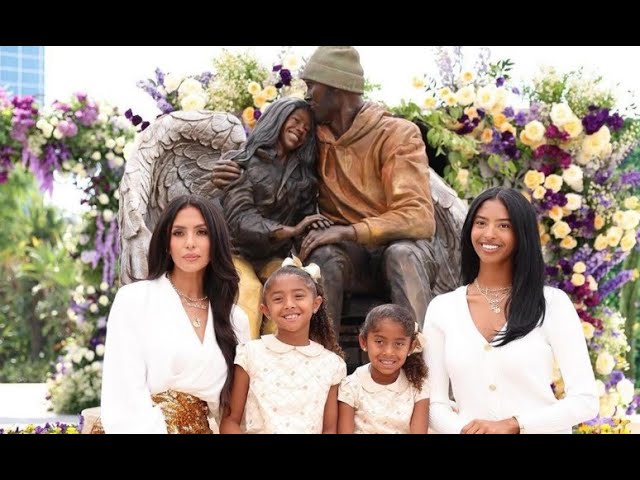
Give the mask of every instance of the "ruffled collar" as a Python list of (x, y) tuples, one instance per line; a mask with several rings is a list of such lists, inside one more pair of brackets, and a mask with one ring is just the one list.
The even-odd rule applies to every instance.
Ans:
[(315, 357), (323, 353), (324, 347), (318, 343), (310, 340), (310, 344), (306, 346), (295, 346), (287, 344), (277, 339), (275, 335), (265, 335), (260, 338), (268, 349), (276, 353), (282, 354), (287, 353), (293, 350), (296, 350), (309, 357)]
[(392, 391), (396, 393), (404, 393), (410, 385), (406, 376), (404, 370), (400, 370), (400, 373), (396, 381), (391, 384), (383, 385), (376, 383), (372, 378), (370, 371), (370, 363), (356, 369), (355, 374), (365, 390), (370, 393), (374, 393), (386, 390)]

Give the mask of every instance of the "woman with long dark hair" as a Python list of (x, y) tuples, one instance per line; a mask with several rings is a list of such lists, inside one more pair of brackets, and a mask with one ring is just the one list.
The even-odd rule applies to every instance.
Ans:
[(216, 433), (220, 410), (229, 404), (236, 344), (249, 340), (248, 319), (241, 309), (234, 306), (238, 291), (238, 275), (233, 264), (228, 232), (222, 215), (209, 199), (193, 195), (185, 195), (175, 199), (167, 205), (153, 232), (148, 255), (149, 274), (147, 279), (124, 286), (118, 291), (109, 315), (102, 383), (101, 422), (106, 433)]
[[(534, 208), (521, 193), (512, 188), (496, 187), (481, 193), (471, 204), (462, 231), (462, 288), (437, 297), (429, 305), (425, 320), (431, 392), (430, 426), (439, 433), (570, 433), (572, 426), (595, 417), (599, 411), (595, 380), (579, 318), (569, 297), (561, 290), (544, 285), (544, 264)], [(566, 397), (557, 400), (551, 388), (553, 368), (558, 363), (565, 385)], [(450, 383), (456, 405), (455, 411), (449, 400)]]
[[(262, 317), (260, 310), (261, 284), (282, 262), (293, 251), (297, 239), (311, 226), (329, 226), (330, 222), (317, 213), (316, 143), (315, 126), (309, 105), (303, 100), (286, 96), (274, 102), (260, 118), (242, 150), (227, 153), (223, 158), (235, 160), (243, 170), (241, 177), (227, 187), (222, 195), (222, 204), (237, 255), (234, 259), (242, 279), (239, 303), (247, 312), (250, 318), (253, 339), (259, 336)], [(262, 333), (272, 333), (275, 326), (272, 322)]]

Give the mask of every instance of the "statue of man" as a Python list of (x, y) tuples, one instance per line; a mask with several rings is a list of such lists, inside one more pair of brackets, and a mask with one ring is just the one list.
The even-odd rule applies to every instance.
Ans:
[[(425, 147), (419, 128), (413, 122), (394, 117), (377, 104), (363, 101), (364, 77), (358, 51), (349, 46), (320, 46), (308, 61), (302, 76), (307, 85), (307, 98), (318, 126), (316, 130), (319, 146), (318, 172), (320, 213), (335, 223), (327, 229), (310, 231), (304, 239), (299, 253), (302, 260), (318, 263), (321, 269), (327, 304), (338, 333), (345, 293), (385, 293), (393, 302), (404, 306), (414, 313), (416, 321), (422, 324), (432, 293), (432, 287), (437, 270), (432, 242), (436, 227), (433, 204), (430, 191), (429, 168)], [(218, 187), (224, 186), (240, 172), (227, 160), (214, 169), (214, 181)]]

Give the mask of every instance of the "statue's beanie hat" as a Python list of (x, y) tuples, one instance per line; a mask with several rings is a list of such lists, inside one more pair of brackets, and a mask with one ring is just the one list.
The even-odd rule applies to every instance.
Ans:
[(360, 57), (358, 51), (354, 48), (350, 46), (320, 46), (314, 53), (309, 60), (302, 75), (303, 80), (310, 80), (342, 90), (362, 94), (364, 91), (364, 76), (363, 69), (360, 63)]

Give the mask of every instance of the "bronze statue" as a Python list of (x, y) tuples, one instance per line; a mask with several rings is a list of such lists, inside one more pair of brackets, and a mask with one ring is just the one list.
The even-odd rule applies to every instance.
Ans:
[[(431, 297), (458, 287), (458, 236), (466, 210), (465, 206), (440, 178), (430, 171), (421, 132), (415, 124), (392, 116), (381, 107), (363, 100), (364, 78), (357, 51), (351, 47), (319, 47), (310, 59), (302, 76), (308, 86), (307, 97), (318, 125), (317, 131), (320, 155), (318, 160), (320, 213), (335, 223), (330, 228), (310, 231), (302, 243), (300, 256), (321, 266), (329, 308), (338, 332), (343, 311), (343, 301), (355, 294), (374, 294), (406, 307), (413, 312), (416, 321), (422, 324)], [(233, 175), (233, 165), (223, 161), (214, 171), (214, 180), (221, 188)]]
[[(408, 306), (420, 324), (431, 297), (459, 287), (459, 235), (466, 212), (466, 206), (435, 172), (429, 168), (422, 136), (413, 123), (393, 117), (376, 105), (364, 102), (361, 95), (363, 80), (357, 52), (350, 47), (320, 47), (321, 59), (314, 53), (303, 75), (310, 89), (307, 97), (319, 126), (317, 131), (321, 156), (318, 163), (320, 212), (335, 224), (328, 228), (313, 230), (307, 235), (299, 251), (307, 260), (322, 264), (324, 285), (328, 292), (328, 305), (338, 326), (343, 313), (343, 301), (359, 295), (380, 296), (380, 303), (390, 300)], [(161, 117), (142, 134), (136, 155), (129, 160), (121, 185), (119, 220), (121, 227), (121, 281), (126, 284), (134, 276), (140, 278), (146, 276), (146, 253), (151, 230), (160, 211), (174, 196), (187, 192), (217, 196), (215, 186), (225, 187), (243, 171), (233, 160), (219, 160), (221, 156), (240, 160), (243, 155), (227, 151), (240, 149), (246, 135), (239, 121), (230, 114), (209, 112), (175, 112)], [(263, 241), (241, 247), (252, 256), (267, 258), (273, 246), (270, 239), (268, 249)], [(322, 75), (324, 60), (337, 61), (342, 69), (337, 81)], [(327, 222), (315, 225), (327, 228)]]

